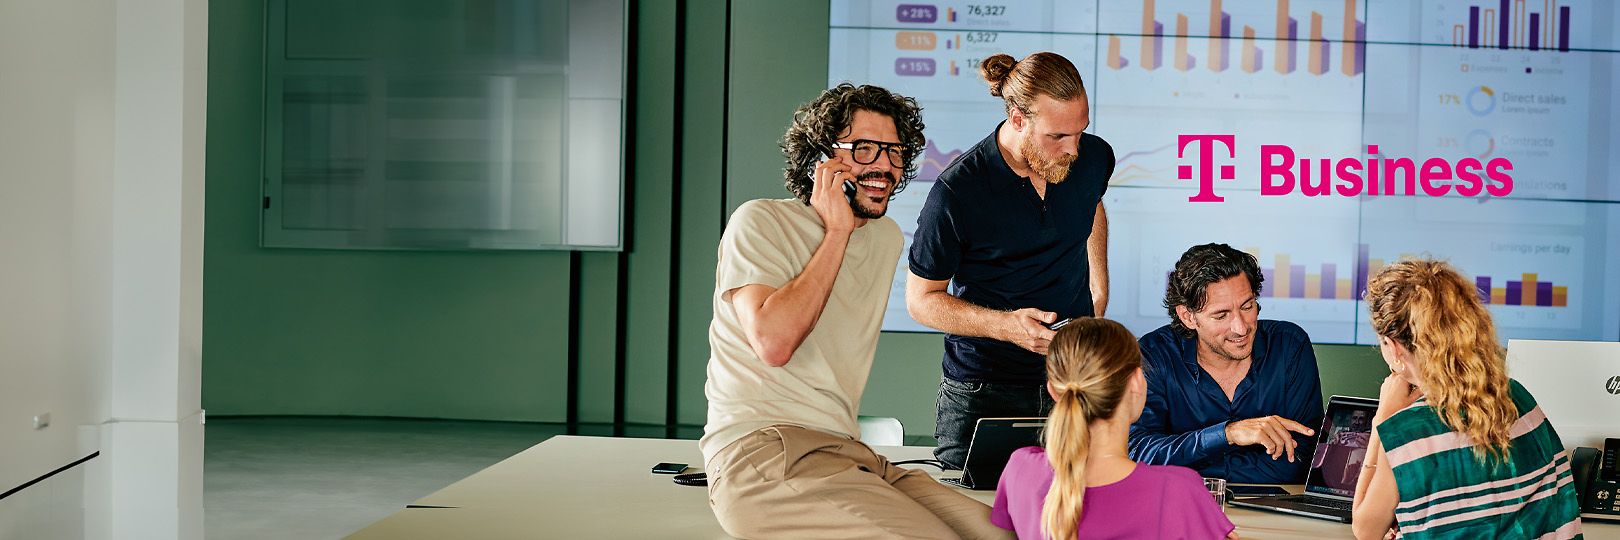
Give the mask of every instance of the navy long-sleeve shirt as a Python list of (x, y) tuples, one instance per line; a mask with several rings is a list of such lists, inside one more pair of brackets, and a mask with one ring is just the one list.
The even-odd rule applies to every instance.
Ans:
[(1230, 401), (1215, 380), (1196, 362), (1196, 338), (1182, 338), (1167, 325), (1140, 338), (1148, 391), (1143, 413), (1130, 429), (1129, 451), (1132, 459), (1142, 463), (1185, 466), (1198, 470), (1203, 476), (1225, 478), (1230, 482), (1278, 484), (1303, 482), (1316, 438), (1293, 433), (1297, 446), (1292, 464), (1284, 457), (1273, 460), (1260, 445), (1238, 446), (1228, 444), (1224, 431), (1229, 422), (1273, 415), (1283, 416), (1312, 429), (1320, 429), (1323, 412), (1318, 368), (1308, 335), (1301, 327), (1287, 321), (1259, 320), (1250, 368)]

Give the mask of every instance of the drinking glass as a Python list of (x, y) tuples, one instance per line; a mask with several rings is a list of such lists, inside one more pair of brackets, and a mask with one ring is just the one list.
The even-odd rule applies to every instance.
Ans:
[(1219, 478), (1204, 478), (1204, 485), (1220, 507), (1224, 509), (1227, 505), (1228, 499), (1227, 480)]

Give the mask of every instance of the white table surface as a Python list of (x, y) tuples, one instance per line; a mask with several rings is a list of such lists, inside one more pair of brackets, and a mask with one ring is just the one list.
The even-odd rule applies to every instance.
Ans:
[[(675, 485), (668, 476), (648, 472), (658, 462), (694, 463), (689, 472), (699, 472), (702, 460), (696, 441), (685, 440), (558, 436), (539, 444), (434, 493), (348, 537), (354, 540), (436, 538), (516, 539), (521, 538), (639, 538), (702, 539), (727, 538), (708, 506), (706, 488)], [(1244, 539), (1352, 538), (1348, 525), (1229, 506), (1226, 512)], [(880, 453), (895, 461), (932, 458), (929, 447), (874, 447)], [(1620, 525), (1585, 523), (1587, 539), (1620, 539)], [(961, 490), (971, 497), (991, 505), (995, 491)], [(923, 468), (939, 476), (931, 466)]]

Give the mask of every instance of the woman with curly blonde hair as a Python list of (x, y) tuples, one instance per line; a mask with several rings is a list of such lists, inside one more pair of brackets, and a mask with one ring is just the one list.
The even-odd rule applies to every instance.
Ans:
[(1581, 529), (1568, 456), (1552, 426), (1527, 390), (1507, 376), (1503, 354), (1491, 318), (1473, 285), (1448, 263), (1431, 260), (1403, 260), (1382, 269), (1369, 283), (1366, 298), (1379, 349), (1391, 372), (1382, 385), (1369, 453), (1364, 462), (1353, 503), (1352, 526), (1357, 538), (1380, 538), (1397, 531), (1404, 538), (1581, 538)]

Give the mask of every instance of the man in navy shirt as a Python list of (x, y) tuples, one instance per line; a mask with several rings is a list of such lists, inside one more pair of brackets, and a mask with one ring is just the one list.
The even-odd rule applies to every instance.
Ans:
[(1207, 477), (1220, 477), (1236, 483), (1302, 483), (1323, 414), (1318, 368), (1308, 335), (1298, 325), (1285, 321), (1258, 320), (1258, 297), (1263, 279), (1255, 257), (1224, 244), (1207, 244), (1191, 247), (1177, 263), (1169, 279), (1164, 304), (1173, 322), (1139, 338), (1148, 386), (1144, 411), (1130, 429), (1129, 453), (1134, 460), (1143, 463), (1192, 467)]
[(1089, 106), (1079, 74), (1068, 60), (1054, 53), (1036, 53), (1018, 62), (1004, 53), (981, 61), (981, 74), (990, 84), (991, 94), (1004, 99), (1008, 117), (987, 137), (968, 150), (941, 173), (922, 208), (909, 258), (907, 305), (910, 315), (922, 324), (946, 332), (942, 380), (936, 410), (937, 459), (960, 469), (978, 418), (1044, 416), (1053, 403), (1045, 388), (1045, 356), (1053, 331), (1046, 326), (1064, 318), (1102, 315), (1107, 300), (1106, 217), (1101, 201), (1115, 162), (1112, 148), (1099, 137), (1082, 132), (1089, 124)]

